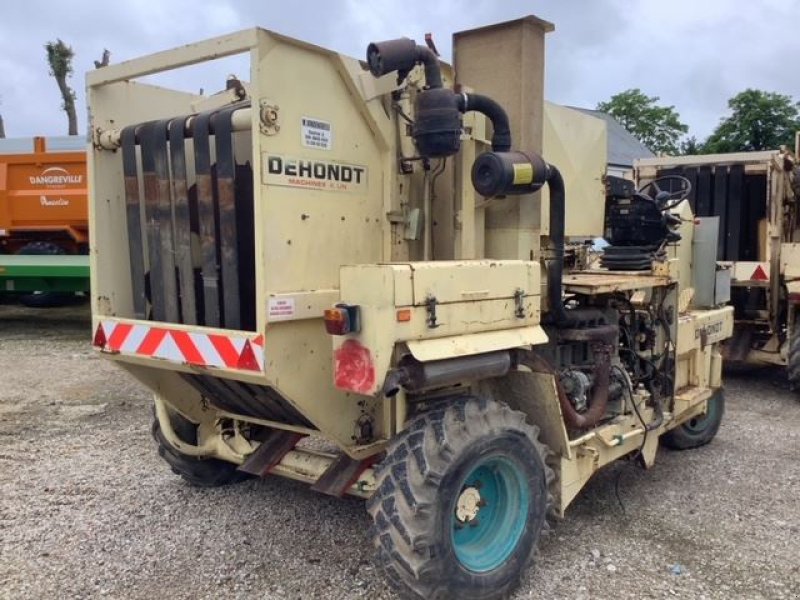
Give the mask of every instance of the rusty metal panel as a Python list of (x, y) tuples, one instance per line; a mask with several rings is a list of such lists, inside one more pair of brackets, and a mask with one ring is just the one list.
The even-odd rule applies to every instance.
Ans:
[[(167, 146), (167, 136), (169, 127), (173, 119), (165, 119), (155, 123), (153, 127), (153, 143), (156, 183), (155, 188), (157, 205), (159, 261), (160, 271), (151, 269), (151, 289), (159, 284), (163, 286), (162, 300), (163, 304), (163, 320), (173, 323), (179, 322), (179, 315), (177, 286), (175, 270), (175, 253), (173, 241), (172, 199), (170, 186), (169, 161)], [(183, 117), (177, 121), (183, 122)]]
[(142, 236), (141, 206), (136, 149), (136, 125), (124, 128), (121, 136), (127, 229), (133, 298), (134, 317), (138, 319), (146, 319), (147, 303), (145, 292), (144, 255)]
[(222, 290), (222, 315), (224, 327), (231, 329), (241, 329), (239, 293), (239, 264), (237, 246), (238, 242), (235, 185), (235, 168), (233, 152), (232, 127), (232, 113), (241, 106), (233, 105), (214, 114), (211, 118), (211, 122), (215, 137), (216, 159), (216, 198), (218, 205), (219, 222), (218, 237)]
[(211, 113), (202, 113), (194, 119), (194, 146), (198, 213), (202, 260), (201, 272), (202, 280), (204, 315), (203, 325), (210, 327), (221, 327), (221, 322), (217, 236), (217, 211), (214, 185), (212, 176), (209, 132)]
[(185, 123), (184, 118), (172, 120), (169, 130), (170, 158), (172, 175), (174, 215), (174, 235), (175, 263), (179, 282), (181, 323), (192, 325), (198, 324), (194, 269), (191, 250), (191, 223), (188, 191), (185, 149)]
[(161, 251), (161, 240), (159, 228), (159, 219), (160, 209), (158, 195), (158, 176), (156, 170), (156, 147), (159, 143), (160, 134), (166, 135), (158, 125), (157, 120), (143, 124), (139, 132), (141, 143), (142, 165), (144, 191), (145, 229), (147, 243), (149, 272), (147, 277), (151, 306), (151, 316), (154, 321), (165, 321), (164, 290), (159, 277), (162, 272)]

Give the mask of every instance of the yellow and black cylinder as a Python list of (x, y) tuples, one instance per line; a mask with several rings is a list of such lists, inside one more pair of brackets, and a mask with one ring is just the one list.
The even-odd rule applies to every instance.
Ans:
[(539, 190), (546, 181), (548, 170), (547, 164), (540, 156), (516, 151), (507, 152), (485, 152), (476, 159), (472, 168), (472, 183), (478, 193), (484, 196), (491, 197), (532, 193)]

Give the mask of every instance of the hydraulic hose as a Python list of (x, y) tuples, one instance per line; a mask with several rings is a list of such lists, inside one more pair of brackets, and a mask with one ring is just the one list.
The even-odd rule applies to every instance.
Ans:
[(555, 254), (547, 269), (548, 276), (547, 289), (551, 321), (558, 326), (566, 324), (568, 320), (568, 316), (564, 307), (562, 297), (562, 288), (565, 245), (565, 188), (563, 178), (559, 170), (553, 164), (548, 164), (547, 184), (550, 191), (550, 205), (549, 236), (554, 248)]
[(493, 152), (507, 152), (511, 149), (512, 141), (509, 122), (507, 114), (501, 105), (490, 97), (480, 94), (464, 93), (460, 95), (458, 107), (461, 112), (475, 111), (485, 115), (491, 122), (493, 127), (492, 148)]

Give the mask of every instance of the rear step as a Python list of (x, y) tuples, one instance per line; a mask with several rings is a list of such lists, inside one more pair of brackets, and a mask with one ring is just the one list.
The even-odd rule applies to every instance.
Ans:
[[(283, 461), (305, 435), (300, 433), (290, 431), (273, 429), (268, 433), (266, 438), (260, 445), (237, 470), (246, 473), (259, 477), (264, 477)], [(342, 497), (374, 463), (377, 457), (373, 456), (363, 460), (356, 460), (343, 453), (332, 460), (324, 471), (313, 484), (311, 489), (318, 492), (337, 497)], [(307, 472), (306, 476), (314, 477)]]
[(238, 469), (239, 470), (260, 477), (266, 476), (272, 468), (276, 466), (296, 445), (304, 437), (304, 434), (288, 431), (275, 429), (270, 431), (269, 435)]
[(336, 497), (342, 497), (346, 492), (375, 461), (376, 455), (363, 460), (356, 460), (350, 457), (345, 454), (341, 454), (334, 460), (328, 468), (311, 488), (312, 490)]

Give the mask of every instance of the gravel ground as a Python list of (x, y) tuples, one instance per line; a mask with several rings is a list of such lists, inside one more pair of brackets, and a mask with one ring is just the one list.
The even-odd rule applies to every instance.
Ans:
[[(215, 490), (193, 489), (172, 474), (156, 455), (149, 433), (150, 409), (148, 394), (119, 369), (94, 355), (89, 346), (89, 317), (86, 305), (46, 311), (35, 311), (0, 304), (0, 598), (112, 597), (119, 598), (392, 598), (372, 564), (366, 532), (370, 522), (361, 501), (331, 499), (311, 492), (303, 485), (276, 478)], [(596, 476), (542, 546), (540, 557), (514, 598), (800, 598), (800, 468), (800, 404), (786, 388), (780, 372), (761, 369), (727, 376), (727, 415), (716, 440), (706, 448), (680, 453), (661, 450), (655, 468), (646, 472), (628, 463), (615, 464)], [(617, 481), (624, 510), (614, 494)]]

